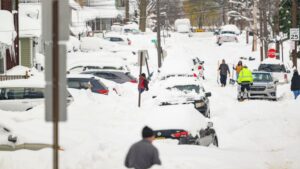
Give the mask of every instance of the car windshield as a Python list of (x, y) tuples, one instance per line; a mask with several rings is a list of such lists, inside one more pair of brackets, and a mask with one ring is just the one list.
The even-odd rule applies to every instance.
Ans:
[(285, 65), (275, 64), (261, 64), (258, 69), (259, 71), (274, 72), (286, 72), (286, 70), (284, 66)]
[(253, 73), (253, 81), (256, 82), (272, 82), (273, 80), (271, 74), (267, 73)]
[(164, 76), (160, 79), (163, 80), (165, 80), (171, 77), (193, 77), (193, 75), (185, 74), (171, 74), (169, 75)]
[(200, 87), (197, 85), (174, 85), (176, 86), (165, 88), (168, 90), (178, 90), (183, 92), (186, 93), (194, 92), (199, 93), (200, 91)]
[(221, 34), (236, 34), (234, 32), (230, 31), (222, 31)]

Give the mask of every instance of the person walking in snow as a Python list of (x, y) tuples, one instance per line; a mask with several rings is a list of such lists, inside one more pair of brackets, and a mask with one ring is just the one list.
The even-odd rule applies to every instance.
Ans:
[(300, 78), (299, 74), (297, 70), (295, 70), (291, 81), (291, 91), (293, 92), (295, 100), (296, 98), (297, 100), (297, 98), (300, 94)]
[(149, 90), (148, 85), (148, 79), (147, 81), (145, 73), (142, 73), (139, 77), (138, 90), (140, 93), (144, 92), (144, 90), (148, 91)]
[(159, 153), (157, 149), (152, 143), (155, 137), (154, 134), (153, 130), (147, 126), (145, 126), (142, 131), (142, 140), (132, 145), (129, 150), (126, 156), (125, 162), (125, 166), (128, 168), (141, 169), (146, 169), (151, 168), (154, 164), (161, 165), (161, 162), (159, 157)]
[(233, 67), (233, 68), (236, 72), (236, 80), (238, 80), (238, 78), (239, 74), (243, 67), (242, 61), (239, 61), (236, 67)]
[(226, 64), (224, 59), (223, 58), (222, 62), (219, 67), (220, 78), (221, 86), (224, 87), (226, 86), (227, 79), (228, 73), (230, 77), (230, 71), (228, 65)]
[[(238, 81), (238, 83), (241, 87), (241, 89), (238, 96), (238, 99), (242, 101), (243, 99), (244, 101), (245, 94), (248, 99), (248, 91), (250, 91), (250, 85), (254, 84), (253, 83), (253, 77), (252, 73), (248, 68), (245, 64), (239, 74)], [(244, 91), (247, 90), (247, 92)]]

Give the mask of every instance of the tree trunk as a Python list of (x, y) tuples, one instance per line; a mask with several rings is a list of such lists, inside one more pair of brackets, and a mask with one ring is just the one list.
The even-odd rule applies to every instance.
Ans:
[(279, 20), (279, 16), (280, 0), (276, 0), (275, 5), (275, 9), (274, 24), (274, 30), (276, 42), (276, 58), (279, 59), (280, 59), (280, 41), (276, 39), (278, 38), (276, 37), (279, 37), (280, 27)]
[(258, 1), (254, 0), (253, 16), (253, 28), (254, 26), (253, 31), (253, 40), (252, 49), (253, 53), (255, 51), (257, 51), (257, 10), (258, 12), (257, 7), (257, 2)]
[(125, 23), (129, 21), (129, 0), (125, 0)]
[(265, 58), (269, 57), (267, 56), (268, 46), (268, 35), (267, 20), (267, 11), (264, 7), (262, 11), (263, 15), (263, 33), (262, 37), (264, 40), (264, 52)]
[(140, 31), (145, 32), (146, 28), (146, 6), (147, 8), (146, 0), (140, 0), (140, 18), (139, 27)]

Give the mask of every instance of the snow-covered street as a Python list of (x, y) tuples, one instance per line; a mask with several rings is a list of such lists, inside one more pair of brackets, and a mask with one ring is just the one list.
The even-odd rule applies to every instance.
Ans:
[[(162, 166), (152, 166), (153, 169), (197, 169), (201, 168), (218, 169), (300, 169), (300, 124), (299, 99), (294, 101), (289, 84), (278, 86), (278, 101), (258, 100), (247, 100), (243, 102), (237, 102), (237, 84), (222, 87), (217, 83), (218, 73), (218, 63), (224, 58), (228, 64), (232, 74), (232, 66), (237, 64), (241, 57), (254, 57), (255, 61), (241, 60), (252, 69), (257, 69), (260, 61), (258, 52), (251, 52), (251, 44), (246, 44), (245, 35), (240, 35), (238, 43), (234, 42), (225, 43), (221, 46), (218, 46), (212, 32), (204, 33), (195, 33), (191, 38), (185, 34), (173, 33), (161, 43), (168, 54), (163, 63), (162, 70), (171, 65), (175, 69), (183, 65), (184, 61), (188, 62), (193, 57), (198, 57), (205, 62), (205, 80), (201, 80), (206, 91), (211, 92), (210, 103), (211, 119), (219, 139), (219, 147), (212, 146), (206, 147), (195, 145), (178, 145), (178, 141), (172, 140), (157, 140), (153, 143), (159, 150)], [(156, 49), (151, 41), (157, 35), (151, 32), (144, 35), (131, 35), (133, 44), (128, 51), (132, 50), (147, 49), (149, 53), (150, 70), (155, 73), (149, 87), (149, 91), (142, 94), (142, 104), (141, 108), (136, 107), (138, 97), (137, 84), (125, 84), (120, 87), (124, 89), (121, 97), (112, 92), (108, 95), (100, 95), (84, 90), (71, 89), (70, 92), (74, 98), (74, 102), (68, 107), (68, 121), (60, 123), (60, 145), (63, 149), (60, 153), (60, 165), (62, 169), (124, 169), (125, 156), (131, 144), (141, 139), (141, 129), (146, 124), (147, 118), (158, 106), (153, 104), (151, 87), (158, 82)], [(8, 127), (19, 137), (21, 142), (27, 143), (32, 142), (52, 143), (52, 124), (45, 122), (44, 104), (26, 112), (13, 112), (0, 110), (0, 124)], [(50, 169), (52, 165), (52, 149), (45, 149), (38, 151), (21, 150), (13, 152), (0, 152), (0, 169)], [(131, 64), (130, 68), (133, 75), (138, 76), (138, 68), (137, 64)], [(68, 57), (68, 63), (81, 54), (75, 53)], [(127, 62), (137, 61), (135, 57)], [(0, 143), (6, 141), (0, 139)], [(183, 105), (188, 107), (194, 105)], [(145, 66), (142, 71), (146, 71)]]

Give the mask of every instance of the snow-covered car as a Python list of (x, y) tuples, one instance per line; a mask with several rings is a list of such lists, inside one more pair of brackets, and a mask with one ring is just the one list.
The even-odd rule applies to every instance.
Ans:
[[(4, 81), (0, 82), (0, 109), (8, 111), (26, 111), (31, 109), (34, 107), (44, 103), (44, 101), (45, 81), (28, 79), (24, 79), (20, 80), (12, 80)], [(67, 103), (70, 104), (73, 100), (73, 98), (69, 92), (68, 91)]]
[(92, 61), (87, 61), (77, 62), (70, 64), (69, 63), (69, 67), (68, 72), (71, 73), (81, 73), (81, 72), (90, 70), (94, 69), (101, 69), (105, 70), (106, 69), (115, 70), (130, 71), (127, 65), (123, 64), (119, 62), (111, 61), (113, 62), (106, 61), (108, 62), (102, 61), (98, 61), (100, 60), (95, 61), (91, 60)]
[(217, 42), (219, 45), (223, 43), (224, 42), (238, 42), (238, 39), (236, 33), (234, 31), (226, 30), (221, 30), (220, 33), (221, 34), (217, 36)]
[(279, 85), (280, 84), (288, 83), (290, 81), (291, 77), (292, 76), (290, 71), (287, 66), (280, 61), (281, 60), (273, 59), (266, 59), (259, 65), (258, 70), (259, 71), (269, 72), (272, 73), (272, 76), (274, 79), (279, 81)]
[(136, 83), (137, 83), (137, 79), (130, 74), (130, 72), (126, 71), (119, 70), (107, 69), (95, 69), (93, 70), (87, 70), (81, 73), (82, 74), (90, 74), (95, 76), (101, 78), (112, 81), (116, 83), (122, 84), (127, 82)]
[(206, 117), (210, 117), (210, 106), (208, 97), (211, 97), (211, 93), (210, 92), (206, 92), (204, 88), (196, 78), (192, 77), (178, 76), (174, 76), (176, 77), (169, 77), (156, 83), (152, 88), (152, 99), (153, 97), (155, 103), (160, 106), (172, 105), (185, 104), (194, 104), (195, 109), (199, 111), (201, 113)]
[(109, 35), (111, 34), (107, 35), (104, 37), (105, 40), (116, 43), (122, 45), (130, 45), (132, 44), (131, 40), (127, 37), (120, 35)]
[(103, 50), (109, 50), (118, 48), (120, 45), (106, 40), (102, 38), (96, 37), (82, 37), (80, 43), (80, 48), (82, 52), (87, 52)]
[[(253, 85), (250, 86), (250, 91), (248, 91), (248, 97), (251, 99), (264, 99), (277, 100), (277, 85), (278, 81), (273, 79), (271, 73), (267, 72), (261, 72), (257, 71), (252, 73), (253, 77)], [(238, 93), (240, 93), (241, 89), (240, 85), (239, 87), (238, 85)]]
[(218, 140), (216, 132), (213, 126), (212, 122), (208, 121), (205, 117), (195, 110), (192, 105), (173, 105), (175, 106), (156, 107), (149, 113), (146, 116), (146, 124), (154, 129), (156, 139), (177, 139), (179, 144), (190, 144), (206, 146), (215, 145), (213, 146), (218, 146)]
[(103, 83), (99, 80), (101, 79), (95, 77), (91, 75), (76, 74), (74, 75), (70, 74), (67, 78), (67, 82), (68, 88), (83, 89), (90, 89), (92, 92), (101, 94), (108, 95), (109, 91), (108, 87)]

